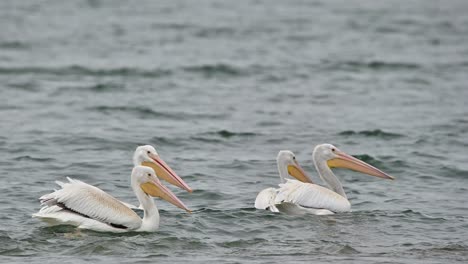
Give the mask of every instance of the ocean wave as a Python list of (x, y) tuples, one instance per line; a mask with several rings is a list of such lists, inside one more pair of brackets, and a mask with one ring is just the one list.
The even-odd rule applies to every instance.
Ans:
[(4, 42), (0, 42), (0, 49), (7, 49), (20, 50), (29, 49), (30, 47), (30, 45), (26, 43), (19, 41), (2, 41)]
[(200, 249), (209, 247), (209, 244), (198, 239), (191, 237), (178, 237), (173, 235), (175, 234), (173, 234), (166, 237), (160, 238), (154, 241), (150, 242), (148, 240), (147, 246), (152, 247), (152, 246), (156, 248), (158, 247), (162, 247), (174, 250), (174, 247), (178, 248), (183, 249), (188, 247), (194, 250), (196, 249)]
[[(203, 199), (210, 201), (211, 200), (218, 200), (223, 198), (223, 196), (221, 193), (212, 191), (202, 190), (195, 190), (192, 194), (192, 196), (202, 200)], [(198, 209), (197, 211), (199, 211)]]
[(29, 161), (46, 162), (52, 162), (56, 159), (50, 158), (44, 158), (34, 157), (27, 155), (23, 156), (21, 156), (14, 158), (14, 160), (19, 161)]
[(8, 87), (13, 87), (11, 88), (19, 89), (25, 91), (34, 92), (38, 91), (38, 88), (39, 84), (35, 81), (26, 81), (28, 82), (23, 82), (7, 83)]
[(136, 67), (99, 68), (95, 68), (79, 65), (72, 65), (59, 67), (35, 66), (20, 66), (12, 67), (0, 66), (0, 75), (13, 75), (36, 74), (57, 75), (61, 76), (66, 75), (105, 76), (122, 76), (155, 78), (171, 76), (176, 73), (191, 73), (200, 74), (207, 78), (219, 76), (233, 76), (231, 77), (247, 75), (251, 72), (248, 68), (241, 68), (233, 65), (221, 63), (215, 63), (213, 64), (204, 64), (185, 66), (181, 66), (170, 69), (154, 68), (156, 69), (144, 69)]
[(468, 179), (468, 170), (461, 169), (454, 166), (443, 166), (438, 170), (441, 171), (437, 174), (448, 178), (455, 178), (464, 179)]
[(221, 247), (230, 248), (249, 247), (266, 242), (267, 242), (267, 240), (262, 238), (255, 238), (251, 239), (241, 239), (224, 242), (218, 243), (216, 244)]
[(447, 219), (442, 217), (431, 216), (415, 210), (411, 209), (404, 209), (406, 210), (396, 211), (387, 211), (386, 214), (387, 217), (395, 218), (399, 218), (405, 221), (410, 222), (438, 222), (436, 223), (447, 221)]
[(150, 70), (146, 70), (135, 68), (124, 67), (107, 69), (95, 69), (87, 67), (76, 65), (70, 65), (72, 66), (56, 67), (36, 67), (32, 66), (24, 67), (0, 67), (0, 75), (12, 75), (33, 74), (64, 75), (77, 75), (100, 76), (130, 76), (153, 77), (158, 77), (170, 75), (173, 73), (169, 70), (159, 69)]
[(194, 212), (202, 212), (207, 215), (218, 214), (226, 214), (227, 212), (228, 216), (236, 217), (234, 216), (236, 215), (244, 215), (248, 213), (254, 213), (258, 211), (258, 210), (253, 207), (245, 207), (229, 209), (220, 209), (205, 207), (192, 211)]
[(0, 256), (16, 255), (21, 252), (21, 250), (18, 246), (18, 242), (13, 239), (8, 233), (7, 231), (1, 230), (0, 231), (0, 246), (1, 244), (0, 252)]
[(349, 245), (335, 245), (332, 247), (325, 251), (329, 251), (329, 253), (336, 254), (341, 254), (339, 255), (345, 254), (343, 255), (351, 254), (355, 254), (360, 253), (360, 251), (353, 247)]
[(207, 27), (199, 28), (199, 29), (195, 31), (194, 35), (197, 37), (204, 38), (209, 38), (209, 39), (217, 37), (224, 36), (231, 37), (236, 34), (236, 28), (223, 26), (219, 26), (215, 27)]
[(155, 136), (150, 139), (149, 142), (154, 142), (154, 145), (157, 146), (161, 145), (168, 146), (180, 146), (185, 144), (184, 139), (185, 138), (169, 137), (159, 136)]
[(257, 136), (259, 134), (251, 132), (235, 132), (227, 130), (220, 130), (216, 131), (213, 131), (201, 133), (195, 135), (190, 137), (191, 140), (193, 140), (206, 143), (227, 143), (232, 139), (244, 139)]
[(348, 70), (352, 71), (365, 69), (375, 71), (391, 71), (391, 70), (395, 71), (406, 70), (414, 70), (422, 68), (423, 66), (419, 64), (407, 62), (391, 62), (378, 60), (370, 61), (339, 61), (323, 60), (321, 64), (324, 65), (324, 70), (331, 70), (335, 69), (344, 70)]
[(109, 115), (115, 114), (117, 112), (123, 112), (135, 115), (139, 117), (144, 119), (155, 118), (159, 118), (175, 120), (182, 120), (205, 119), (216, 119), (223, 118), (226, 116), (223, 114), (199, 113), (179, 112), (170, 112), (156, 111), (148, 107), (142, 106), (108, 106), (102, 105), (88, 108), (88, 110), (100, 112)]
[(106, 137), (90, 136), (85, 136), (81, 134), (75, 134), (71, 135), (66, 135), (54, 136), (47, 139), (58, 145), (65, 145), (76, 146), (73, 148), (75, 151), (84, 150), (101, 150), (110, 148), (120, 150), (126, 150), (133, 149), (137, 146), (142, 144), (146, 142), (130, 141), (126, 141), (119, 138)]
[(141, 118), (164, 118), (175, 119), (179, 117), (177, 114), (162, 112), (155, 111), (148, 107), (140, 106), (98, 106), (94, 107), (88, 108), (89, 110), (101, 112), (110, 115), (114, 114), (116, 112), (124, 112), (137, 115)]
[(202, 74), (206, 77), (212, 77), (221, 75), (222, 76), (237, 76), (246, 74), (246, 72), (239, 68), (235, 67), (231, 65), (219, 63), (220, 64), (209, 64), (190, 66), (183, 67), (182, 69), (187, 72), (198, 73)]
[(346, 67), (359, 68), (365, 68), (373, 70), (403, 70), (418, 69), (422, 67), (418, 64), (413, 63), (397, 62), (375, 61), (364, 62), (360, 61), (345, 61), (347, 62), (343, 62), (340, 64)]
[(361, 136), (372, 137), (376, 137), (384, 139), (392, 139), (404, 137), (404, 135), (395, 133), (387, 132), (384, 131), (379, 129), (374, 129), (376, 130), (364, 130), (360, 131), (346, 130), (338, 133), (338, 135), (343, 136), (357, 136), (355, 135)]
[(193, 24), (186, 23), (170, 22), (157, 22), (151, 24), (151, 28), (156, 29), (162, 29), (179, 30), (183, 30), (195, 28)]
[(79, 86), (71, 86), (61, 87), (60, 92), (64, 89), (67, 93), (71, 90), (76, 91), (85, 91), (101, 93), (104, 92), (114, 92), (118, 90), (122, 90), (124, 89), (124, 85), (116, 83), (95, 83), (95, 84)]
[(209, 135), (214, 135), (219, 136), (223, 138), (242, 137), (250, 137), (259, 135), (259, 134), (251, 132), (235, 132), (223, 129), (218, 131), (204, 133), (204, 134)]
[(466, 252), (468, 252), (468, 248), (466, 245), (455, 243), (447, 243), (444, 245), (428, 243), (423, 243), (425, 244), (419, 243), (415, 244), (407, 243), (402, 245), (406, 247), (412, 247), (407, 250), (413, 254), (417, 254), (422, 256), (421, 257), (427, 258), (429, 256), (439, 256), (444, 258), (444, 263), (449, 263), (448, 259), (453, 259), (454, 261), (457, 257), (461, 257), (466, 258)]
[(381, 167), (383, 166), (383, 162), (375, 158), (370, 155), (366, 154), (360, 154), (356, 155), (352, 155), (356, 158), (365, 162), (373, 165), (377, 167)]
[(190, 138), (190, 139), (196, 141), (206, 143), (220, 143), (224, 142), (223, 140), (214, 138), (210, 138), (198, 136), (193, 136), (191, 137)]

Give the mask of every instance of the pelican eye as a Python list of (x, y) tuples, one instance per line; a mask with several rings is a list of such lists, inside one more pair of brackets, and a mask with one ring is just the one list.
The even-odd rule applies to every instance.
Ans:
[(293, 156), (293, 160), (297, 159), (295, 158), (297, 157)]
[(148, 151), (147, 150), (147, 154), (150, 154), (152, 152)]
[(152, 175), (149, 173), (146, 175), (149, 177)]
[(332, 148), (331, 151), (334, 152), (335, 152), (335, 148)]

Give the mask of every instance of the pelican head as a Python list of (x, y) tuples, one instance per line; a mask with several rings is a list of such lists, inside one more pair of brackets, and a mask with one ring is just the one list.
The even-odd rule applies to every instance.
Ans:
[(152, 168), (145, 166), (137, 166), (133, 168), (132, 175), (132, 185), (136, 188), (140, 188), (147, 195), (154, 197), (159, 197), (184, 210), (191, 212), (183, 203), (183, 202), (178, 199), (173, 192), (169, 190), (166, 186), (164, 186), (156, 176), (155, 172)]
[(336, 147), (330, 144), (322, 144), (316, 146), (313, 152), (313, 159), (317, 167), (317, 163), (325, 163), (331, 168), (344, 168), (349, 169), (366, 174), (386, 179), (393, 179), (395, 178), (378, 169), (358, 159), (351, 156), (340, 150)]
[(185, 190), (192, 193), (192, 189), (171, 169), (160, 157), (153, 146), (149, 145), (144, 145), (136, 148), (133, 158), (134, 166), (140, 165), (150, 167), (156, 172), (157, 176), (167, 182)]
[(277, 160), (277, 162), (279, 169), (286, 167), (289, 175), (293, 176), (293, 177), (302, 182), (311, 183), (312, 183), (311, 179), (298, 163), (294, 154), (294, 153), (288, 150), (283, 150), (278, 153)]

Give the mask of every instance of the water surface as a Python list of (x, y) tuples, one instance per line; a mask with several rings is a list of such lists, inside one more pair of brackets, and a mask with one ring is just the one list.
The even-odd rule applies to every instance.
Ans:
[[(75, 263), (87, 261), (109, 263), (193, 262), (198, 263), (292, 263), (306, 261), (321, 263), (453, 263), (468, 261), (468, 216), (466, 202), (468, 195), (468, 88), (468, 4), (464, 1), (286, 1), (164, 1), (117, 2), (91, 1), (0, 1), (0, 218), (0, 260), (10, 263), (40, 262)], [(157, 202), (161, 212), (161, 229), (151, 234), (105, 234), (85, 231), (78, 233), (71, 227), (50, 228), (30, 217), (39, 207), (38, 197), (56, 188), (54, 181), (70, 176), (97, 186), (128, 202), (137, 203), (129, 185), (132, 152), (140, 144), (155, 144), (162, 158), (195, 190), (192, 194), (171, 188), (195, 212), (188, 214), (163, 202)], [(258, 191), (279, 183), (275, 162), (276, 153), (283, 148), (294, 151), (302, 165), (315, 177), (311, 156), (314, 145), (329, 142), (395, 176), (396, 181), (387, 181), (343, 170), (336, 170), (352, 203), (353, 212), (328, 216), (291, 216), (255, 210), (252, 205)]]

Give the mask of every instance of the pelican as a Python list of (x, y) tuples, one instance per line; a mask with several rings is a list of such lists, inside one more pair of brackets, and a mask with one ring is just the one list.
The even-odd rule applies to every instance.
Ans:
[(142, 219), (132, 210), (112, 196), (98, 188), (85, 183), (81, 181), (68, 178), (68, 182), (55, 182), (62, 188), (51, 193), (44, 195), (39, 198), (43, 206), (38, 213), (33, 214), (33, 217), (41, 219), (50, 225), (69, 225), (76, 226), (80, 229), (87, 229), (102, 232), (153, 232), (159, 228), (159, 213), (153, 198), (151, 197), (159, 197), (186, 211), (191, 212), (167, 187), (163, 185), (157, 177), (153, 169), (145, 166), (137, 166), (133, 168), (131, 176), (131, 185), (137, 198), (143, 207), (144, 215)]
[(139, 166), (139, 165), (151, 167), (156, 173), (159, 178), (169, 183), (185, 190), (191, 193), (192, 190), (166, 163), (162, 160), (154, 147), (150, 145), (146, 145), (137, 147), (134, 153), (133, 158), (133, 166)]
[[(133, 157), (133, 166), (146, 166), (151, 168), (155, 171), (157, 176), (161, 179), (169, 183), (185, 190), (191, 193), (192, 189), (169, 167), (169, 165), (162, 160), (154, 147), (150, 145), (145, 145), (141, 146), (138, 146), (135, 151)], [(142, 210), (142, 203), (137, 208), (137, 206), (124, 202), (121, 203), (134, 210)]]
[[(258, 209), (265, 209), (274, 212), (288, 212), (307, 211), (314, 214), (320, 215), (351, 211), (351, 205), (338, 178), (333, 173), (331, 168), (345, 168), (385, 179), (394, 179), (393, 177), (374, 167), (345, 153), (334, 146), (330, 144), (322, 144), (315, 147), (312, 156), (315, 167), (320, 177), (328, 187), (328, 188), (315, 184), (300, 166), (296, 160), (295, 155), (290, 151), (280, 151), (277, 158), (277, 164), (281, 182), (278, 188), (267, 188), (259, 193), (255, 201), (255, 207)], [(298, 180), (286, 179), (288, 174)]]

